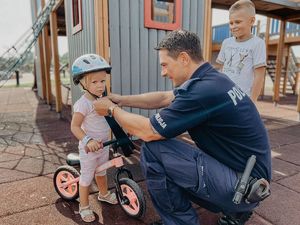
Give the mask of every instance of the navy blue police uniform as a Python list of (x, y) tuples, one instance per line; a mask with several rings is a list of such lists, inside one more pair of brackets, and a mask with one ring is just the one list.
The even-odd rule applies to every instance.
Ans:
[[(174, 90), (175, 97), (171, 104), (150, 118), (154, 130), (167, 139), (144, 143), (142, 147), (141, 161), (142, 169), (145, 175), (148, 189), (153, 203), (165, 224), (170, 225), (193, 225), (199, 224), (199, 219), (190, 201), (194, 201), (211, 211), (229, 213), (251, 211), (257, 204), (244, 204), (236, 205), (232, 202), (238, 177), (238, 173), (244, 170), (247, 160), (252, 155), (256, 155), (257, 161), (251, 175), (253, 177), (271, 180), (271, 156), (267, 133), (259, 114), (251, 99), (225, 75), (218, 72), (208, 63), (204, 63), (194, 73), (190, 79)], [(187, 131), (196, 145), (192, 145), (174, 138)]]

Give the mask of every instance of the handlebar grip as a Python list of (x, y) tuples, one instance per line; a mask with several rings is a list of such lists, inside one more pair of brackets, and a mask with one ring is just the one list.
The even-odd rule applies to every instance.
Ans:
[(103, 147), (113, 144), (119, 142), (115, 139), (113, 139), (109, 141), (103, 143)]

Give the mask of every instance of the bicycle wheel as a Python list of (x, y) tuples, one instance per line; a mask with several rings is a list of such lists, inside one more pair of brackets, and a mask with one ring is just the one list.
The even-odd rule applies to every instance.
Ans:
[(145, 199), (143, 193), (141, 189), (136, 182), (128, 178), (123, 178), (119, 180), (119, 182), (123, 196), (128, 200), (127, 203), (121, 204), (121, 200), (120, 195), (118, 192), (117, 195), (118, 201), (121, 207), (125, 212), (128, 215), (135, 218), (140, 218), (144, 216), (146, 208), (146, 204)]
[(71, 181), (79, 177), (80, 175), (78, 171), (74, 168), (70, 166), (64, 165), (65, 166), (61, 166), (55, 171), (53, 179), (54, 185), (56, 191), (62, 199), (69, 201), (71, 201), (77, 199), (79, 195), (79, 182), (76, 182), (68, 185), (64, 187), (63, 185), (67, 182)]

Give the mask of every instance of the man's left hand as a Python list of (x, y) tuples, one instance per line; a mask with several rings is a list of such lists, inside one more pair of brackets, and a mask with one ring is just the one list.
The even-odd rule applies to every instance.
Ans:
[(108, 114), (108, 108), (115, 105), (113, 102), (106, 97), (102, 97), (104, 98), (101, 98), (93, 102), (94, 108), (97, 113), (102, 116), (107, 116)]

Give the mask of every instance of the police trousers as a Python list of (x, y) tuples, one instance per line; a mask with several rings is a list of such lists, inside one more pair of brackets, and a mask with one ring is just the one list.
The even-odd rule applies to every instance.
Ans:
[(257, 204), (247, 204), (243, 202), (237, 206), (232, 202), (238, 177), (236, 172), (207, 154), (197, 147), (176, 139), (160, 140), (142, 144), (141, 161), (142, 170), (146, 179), (147, 188), (154, 206), (163, 221), (165, 225), (197, 225), (201, 223), (195, 210), (192, 206), (191, 201), (210, 211), (228, 213), (244, 212), (252, 210)]

